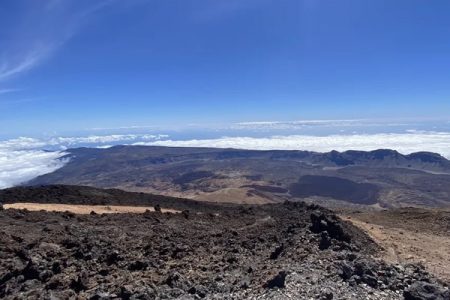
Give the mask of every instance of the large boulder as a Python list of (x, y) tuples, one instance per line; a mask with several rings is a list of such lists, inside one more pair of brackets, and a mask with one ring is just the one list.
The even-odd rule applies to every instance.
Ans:
[(338, 219), (330, 216), (325, 215), (324, 213), (318, 212), (314, 212), (310, 214), (311, 223), (310, 230), (315, 233), (327, 232), (329, 237), (339, 241), (350, 242), (351, 240), (350, 236), (345, 232), (343, 228)]

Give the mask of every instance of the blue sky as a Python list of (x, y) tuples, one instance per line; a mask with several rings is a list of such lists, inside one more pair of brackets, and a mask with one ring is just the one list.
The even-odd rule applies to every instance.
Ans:
[(446, 0), (351, 1), (289, 0), (278, 1), (260, 0), (129, 0), (125, 1), (113, 0), (2, 0), (0, 4), (0, 137), (64, 134), (97, 128), (114, 128), (135, 126), (163, 128), (180, 127), (195, 124), (206, 127), (239, 122), (340, 119), (449, 120), (450, 107), (450, 2)]

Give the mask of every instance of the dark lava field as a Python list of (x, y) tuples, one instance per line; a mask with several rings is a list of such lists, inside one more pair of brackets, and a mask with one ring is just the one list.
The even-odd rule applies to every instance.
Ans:
[[(380, 248), (359, 229), (337, 218), (332, 212), (314, 205), (288, 202), (279, 204), (255, 205), (194, 205), (188, 210), (189, 201), (182, 204), (184, 211), (180, 213), (147, 212), (143, 214), (103, 214), (77, 215), (70, 213), (35, 212), (9, 209), (0, 211), (0, 298), (11, 299), (307, 299), (450, 299), (448, 285), (432, 277), (419, 265), (391, 265), (375, 258)], [(170, 208), (179, 208), (174, 200)]]

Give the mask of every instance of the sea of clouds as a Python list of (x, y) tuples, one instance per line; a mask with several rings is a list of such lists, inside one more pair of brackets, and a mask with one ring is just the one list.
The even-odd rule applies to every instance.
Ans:
[(402, 133), (348, 134), (332, 134), (319, 136), (302, 134), (290, 135), (276, 135), (263, 137), (237, 136), (210, 138), (189, 139), (183, 138), (175, 139), (163, 134), (131, 134), (95, 135), (72, 137), (32, 138), (24, 137), (0, 141), (0, 188), (5, 188), (23, 183), (40, 175), (52, 172), (63, 166), (68, 162), (66, 149), (83, 146), (87, 147), (106, 148), (117, 144), (184, 147), (208, 147), (265, 150), (275, 149), (284, 150), (305, 150), (321, 152), (327, 152), (333, 150), (343, 151), (348, 150), (360, 150), (393, 149), (405, 154), (422, 151), (436, 152), (450, 159), (450, 132), (439, 132), (410, 130)]
[(142, 145), (153, 145), (177, 147), (203, 147), (234, 148), (260, 150), (270, 150), (274, 149), (283, 150), (305, 150), (321, 152), (355, 150), (360, 150), (369, 151), (379, 149), (393, 149), (405, 154), (423, 151), (436, 152), (450, 159), (450, 133), (434, 132), (423, 132), (411, 131), (404, 133), (355, 134), (338, 134), (323, 136), (301, 135), (272, 136), (268, 137), (223, 137), (215, 139), (172, 140), (168, 139), (148, 143), (144, 142), (134, 143)]
[(68, 162), (66, 149), (81, 146), (102, 148), (117, 144), (126, 144), (138, 141), (155, 141), (162, 138), (168, 138), (164, 135), (142, 134), (132, 134), (116, 135), (93, 135), (82, 137), (63, 137), (41, 138), (41, 139), (25, 137), (0, 141), (0, 189), (17, 185), (30, 180), (40, 175), (52, 172), (62, 167)]
[(10, 187), (43, 174), (52, 172), (65, 164), (65, 160), (60, 158), (66, 154), (63, 152), (51, 152), (39, 150), (17, 148), (6, 146), (0, 142), (0, 188)]

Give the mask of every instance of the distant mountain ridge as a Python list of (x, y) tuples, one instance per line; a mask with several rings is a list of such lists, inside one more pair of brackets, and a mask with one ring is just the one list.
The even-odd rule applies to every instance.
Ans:
[(37, 177), (26, 185), (57, 184), (85, 185), (106, 188), (119, 188), (130, 191), (148, 192), (180, 197), (221, 202), (265, 203), (316, 197), (373, 205), (378, 203), (383, 206), (422, 205), (429, 206), (445, 206), (450, 203), (450, 161), (437, 153), (419, 152), (405, 155), (393, 150), (385, 149), (370, 151), (359, 151), (351, 150), (343, 152), (333, 151), (327, 153), (287, 150), (267, 150), (263, 151), (232, 149), (143, 146), (117, 146), (106, 149), (78, 148), (67, 150), (69, 161), (65, 166), (52, 173)]
[(66, 150), (69, 154), (63, 158), (90, 158), (104, 155), (110, 153), (116, 155), (133, 154), (129, 157), (130, 161), (137, 158), (145, 158), (144, 163), (161, 163), (172, 162), (178, 159), (183, 159), (187, 156), (193, 159), (201, 159), (206, 158), (219, 160), (223, 159), (246, 158), (293, 159), (310, 163), (319, 163), (328, 165), (343, 166), (355, 165), (397, 167), (403, 167), (410, 168), (419, 164), (420, 169), (431, 170), (450, 171), (450, 161), (438, 153), (426, 152), (418, 152), (405, 155), (395, 150), (385, 149), (381, 149), (370, 151), (364, 151), (350, 150), (342, 152), (334, 151), (323, 153), (319, 152), (296, 150), (245, 150), (229, 148), (200, 148), (148, 146), (125, 146), (121, 145), (104, 149), (100, 148), (75, 148)]
[(450, 171), (450, 161), (439, 154), (430, 152), (418, 152), (404, 155), (394, 150), (384, 149), (378, 149), (380, 150), (368, 151), (356, 151), (352, 150), (341, 152), (334, 151), (324, 154), (330, 157), (330, 159), (338, 165), (358, 165), (371, 166), (368, 162), (378, 163), (379, 164), (374, 166), (396, 167), (401, 167), (412, 168), (417, 167), (424, 170), (431, 170)]

